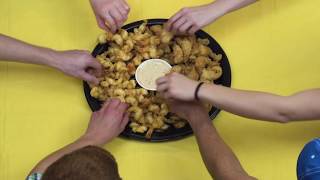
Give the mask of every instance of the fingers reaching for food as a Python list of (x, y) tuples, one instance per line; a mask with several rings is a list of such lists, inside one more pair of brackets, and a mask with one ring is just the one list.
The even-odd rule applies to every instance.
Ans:
[[(106, 101), (111, 98), (117, 98), (122, 102), (127, 103), (129, 107), (127, 111), (130, 119), (129, 127), (136, 133), (145, 133), (146, 138), (151, 138), (153, 132), (163, 132), (171, 126), (175, 128), (183, 128), (187, 123), (184, 119), (179, 117), (170, 111), (165, 99), (175, 98), (190, 101), (194, 99), (194, 90), (198, 83), (197, 81), (206, 82), (212, 82), (220, 77), (222, 71), (218, 71), (220, 66), (220, 62), (222, 55), (214, 53), (209, 47), (209, 39), (199, 39), (194, 36), (175, 36), (169, 32), (161, 25), (155, 25), (149, 26), (145, 22), (131, 32), (121, 29), (114, 34), (107, 32), (98, 38), (101, 44), (107, 43), (108, 47), (106, 51), (96, 57), (96, 59), (103, 67), (103, 77), (99, 78), (99, 85), (91, 85), (91, 96), (96, 98), (101, 101)], [(141, 88), (137, 82), (135, 75), (139, 65), (150, 59), (162, 59), (172, 66), (171, 74), (157, 80), (158, 91), (151, 91)], [(208, 104), (208, 113), (211, 108)], [(154, 76), (147, 75), (149, 79)], [(205, 75), (202, 71), (206, 71)]]
[(126, 111), (128, 107), (127, 104), (124, 103), (117, 99), (111, 99), (106, 102), (100, 110), (93, 113), (86, 132), (84, 136), (89, 140), (95, 145), (101, 145), (105, 144), (109, 141), (118, 136), (124, 129), (129, 120)]
[(107, 31), (112, 31), (110, 32), (115, 33), (117, 29), (120, 29), (125, 21), (127, 20), (130, 9), (130, 8), (126, 1), (124, 0), (91, 0), (91, 4), (97, 20), (99, 27)]
[(201, 123), (202, 122), (197, 122), (194, 120), (201, 120), (198, 118), (193, 118), (193, 116), (198, 116), (203, 115), (208, 116), (208, 113), (204, 105), (199, 102), (194, 101), (184, 102), (186, 101), (175, 100), (171, 99), (173, 100), (168, 100), (167, 102), (169, 106), (170, 111), (176, 114), (180, 117), (188, 121), (191, 126)]
[(157, 59), (150, 59), (141, 63), (137, 69), (135, 74), (135, 78), (139, 85), (144, 88), (148, 90), (152, 90), (155, 91), (157, 86), (156, 84), (156, 80), (161, 77), (169, 73), (171, 69), (171, 65), (167, 62), (165, 60)]
[(211, 4), (201, 6), (193, 7), (183, 8), (180, 10), (170, 18), (168, 22), (166, 27), (168, 31), (171, 31), (178, 34), (187, 34), (191, 35), (203, 27), (214, 21), (214, 20), (218, 18), (216, 11), (213, 7), (211, 2)]
[(246, 6), (252, 3), (256, 2), (256, 0), (227, 0), (229, 1), (221, 0), (217, 0), (213, 2), (205, 5), (183, 8), (180, 10), (169, 19), (167, 26), (167, 30), (179, 34), (187, 34), (191, 35), (203, 27), (213, 22), (222, 16), (228, 13)]
[(173, 98), (175, 99), (187, 101), (191, 101), (195, 99), (195, 90), (198, 84), (198, 82), (190, 79), (185, 76), (181, 74), (177, 73), (174, 72), (157, 80), (157, 91), (163, 94), (164, 98), (169, 99)]
[(81, 50), (70, 50), (66, 51), (56, 51), (53, 55), (55, 66), (60, 70), (66, 74), (70, 75), (88, 82), (89, 83), (95, 84), (99, 84), (99, 81), (97, 77), (98, 77), (102, 75), (102, 65), (99, 63), (91, 56), (90, 52)]

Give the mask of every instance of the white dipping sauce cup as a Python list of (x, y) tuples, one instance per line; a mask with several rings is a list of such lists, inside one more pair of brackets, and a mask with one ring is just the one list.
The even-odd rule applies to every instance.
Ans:
[(135, 74), (135, 78), (139, 85), (143, 88), (149, 90), (156, 91), (156, 80), (159, 78), (164, 76), (168, 73), (169, 73), (172, 67), (169, 63), (164, 60), (160, 59), (150, 59), (141, 63), (136, 70)]

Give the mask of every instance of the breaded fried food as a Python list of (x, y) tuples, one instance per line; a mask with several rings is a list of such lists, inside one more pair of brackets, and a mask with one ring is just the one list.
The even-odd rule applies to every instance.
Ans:
[[(194, 36), (175, 36), (171, 33), (165, 30), (162, 25), (154, 25), (148, 28), (147, 23), (142, 23), (139, 27), (134, 29), (132, 33), (122, 29), (114, 35), (108, 32), (98, 37), (99, 43), (103, 44), (108, 42), (108, 50), (95, 58), (104, 66), (104, 76), (99, 79), (100, 81), (99, 85), (90, 85), (91, 89), (90, 95), (102, 101), (105, 101), (110, 98), (117, 98), (129, 105), (128, 111), (130, 115), (130, 122), (129, 127), (136, 133), (146, 133), (145, 138), (151, 138), (154, 131), (161, 132), (171, 127), (176, 128), (182, 128), (188, 123), (174, 114), (169, 112), (169, 107), (157, 92), (149, 91), (139, 87), (135, 79), (135, 72), (138, 66), (144, 61), (150, 58), (160, 58), (165, 60), (173, 66), (172, 71), (180, 73), (185, 75), (191, 79), (199, 81), (208, 82), (218, 79), (222, 74), (222, 69), (219, 65), (223, 55), (214, 53), (209, 47), (209, 39), (198, 39)], [(211, 105), (206, 104), (209, 112)]]

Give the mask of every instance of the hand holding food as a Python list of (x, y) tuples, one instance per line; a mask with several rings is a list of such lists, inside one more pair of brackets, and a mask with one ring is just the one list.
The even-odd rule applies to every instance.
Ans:
[(167, 24), (167, 30), (175, 32), (179, 34), (187, 34), (191, 35), (193, 34), (200, 29), (205, 26), (217, 19), (217, 18), (223, 14), (219, 15), (219, 9), (213, 7), (213, 3), (209, 4), (200, 6), (185, 8), (183, 8), (170, 18)]
[(90, 52), (86, 51), (78, 50), (71, 50), (67, 51), (55, 51), (53, 55), (54, 60), (55, 64), (54, 66), (66, 74), (70, 75), (75, 77), (86, 81), (93, 84), (97, 84), (100, 82), (99, 81), (96, 76), (100, 76), (102, 72), (102, 68), (101, 64), (96, 61), (91, 55)]
[(170, 18), (167, 26), (167, 30), (175, 32), (179, 34), (189, 34), (189, 35), (193, 34), (198, 30), (219, 18), (229, 12), (239, 9), (248, 5), (256, 1), (257, 0), (215, 0), (215, 1), (206, 5), (199, 6), (193, 7), (183, 8)]
[(93, 112), (91, 119), (89, 123), (88, 128), (84, 136), (85, 139), (92, 141), (93, 144), (97, 145), (101, 145), (105, 144), (109, 141), (118, 136), (124, 129), (129, 120), (128, 113), (126, 113), (127, 108), (128, 108), (127, 104), (120, 102), (120, 100), (116, 99), (112, 99), (107, 101), (99, 111)]
[(187, 102), (183, 101), (175, 100), (169, 100), (167, 101), (171, 112), (175, 113), (176, 114), (180, 117), (188, 121), (188, 122), (191, 126), (193, 129), (201, 125), (210, 123), (210, 121), (204, 121), (208, 118), (200, 118), (200, 116), (204, 116), (207, 117), (208, 115), (207, 111), (201, 103), (194, 101)]
[(129, 11), (130, 11), (130, 7), (129, 6), (125, 0), (91, 0), (91, 5), (95, 14), (97, 22), (100, 28), (101, 28), (107, 31), (112, 31), (110, 32), (115, 33), (117, 29), (120, 29), (124, 22), (127, 20)]
[(161, 93), (164, 97), (165, 99), (169, 99), (173, 98), (179, 100), (187, 101), (191, 101), (195, 99), (195, 92), (196, 88), (199, 83), (199, 82), (190, 79), (186, 77), (181, 74), (175, 72), (158, 79), (157, 82), (157, 91)]

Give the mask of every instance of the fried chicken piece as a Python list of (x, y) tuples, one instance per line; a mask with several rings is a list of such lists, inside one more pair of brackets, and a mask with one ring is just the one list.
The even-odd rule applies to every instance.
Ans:
[(163, 26), (161, 25), (154, 25), (150, 27), (150, 30), (155, 34), (158, 36), (160, 36), (163, 31)]
[(160, 37), (161, 38), (161, 42), (165, 44), (168, 44), (173, 38), (173, 34), (172, 33), (165, 30), (163, 30)]
[(183, 71), (183, 66), (181, 65), (176, 65), (172, 67), (171, 72), (173, 72), (182, 73)]
[(127, 66), (128, 72), (131, 76), (134, 75), (135, 75), (136, 67), (133, 63), (128, 63)]
[(215, 66), (211, 69), (205, 69), (203, 70), (201, 75), (200, 80), (204, 81), (207, 80), (211, 80), (209, 81), (215, 80), (221, 77), (222, 73), (222, 68), (219, 66)]
[(178, 64), (183, 62), (184, 58), (183, 60), (183, 51), (181, 47), (179, 45), (175, 44), (173, 46), (173, 58), (172, 60), (174, 64)]
[(207, 65), (210, 61), (211, 60), (207, 57), (203, 56), (200, 56), (196, 58), (195, 61), (195, 66), (198, 72), (201, 72)]
[(177, 38), (176, 41), (177, 39), (177, 44), (182, 48), (183, 54), (183, 58), (184, 62), (187, 62), (188, 61), (191, 54), (192, 48), (193, 46), (191, 41), (187, 38)]
[(191, 78), (190, 79), (198, 81), (199, 79), (199, 75), (195, 67), (190, 67), (188, 72), (185, 72), (187, 77)]

